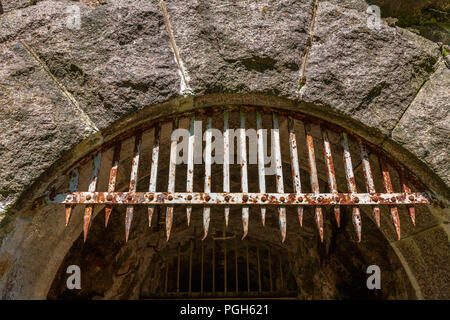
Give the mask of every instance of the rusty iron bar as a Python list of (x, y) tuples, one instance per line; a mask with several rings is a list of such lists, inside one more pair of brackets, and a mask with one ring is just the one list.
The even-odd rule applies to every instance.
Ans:
[[(289, 116), (288, 121), (289, 139), (290, 151), (291, 171), (292, 175), (294, 192), (297, 193), (302, 193), (301, 184), (300, 173), (298, 155), (298, 151), (296, 139), (296, 135), (294, 127), (294, 122), (293, 118)], [(303, 225), (303, 214), (304, 210), (303, 206), (298, 206), (297, 210), (300, 227)]]
[[(230, 158), (230, 140), (229, 117), (229, 111), (225, 109), (224, 114), (224, 118), (223, 139), (224, 143), (223, 162), (223, 192), (230, 192), (230, 170), (229, 166)], [(227, 205), (224, 209), (225, 221), (225, 225), (228, 226), (229, 220), (229, 215), (230, 209)]]
[[(341, 142), (343, 150), (343, 157), (346, 177), (348, 190), (350, 194), (354, 196), (354, 202), (359, 203), (359, 197), (358, 199), (356, 184), (353, 169), (350, 151), (349, 149), (347, 133), (343, 132)], [(360, 210), (358, 206), (352, 206), (352, 221), (357, 234), (358, 242), (361, 242), (362, 223), (361, 219)]]
[[(319, 184), (317, 172), (316, 161), (315, 157), (314, 144), (311, 129), (311, 123), (304, 123), (306, 143), (307, 154), (308, 158), (308, 164), (310, 176), (310, 180), (311, 188), (313, 193), (319, 194)], [(316, 224), (318, 228), (320, 236), (321, 242), (323, 242), (323, 222), (322, 207), (315, 207), (315, 216)]]
[(246, 241), (246, 263), (247, 279), (247, 291), (250, 292), (250, 279), (249, 262), (249, 255), (248, 248), (248, 244)]
[[(405, 193), (411, 193), (411, 190), (409, 186), (404, 173), (403, 170), (399, 170), (398, 173), (400, 179), (400, 183), (402, 188), (402, 192)], [(411, 205), (408, 205), (407, 207), (410, 218), (412, 223), (414, 227), (416, 226), (415, 211), (415, 207)], [(414, 196), (409, 196), (412, 197)]]
[[(138, 179), (138, 170), (140, 154), (142, 139), (142, 132), (139, 132), (135, 137), (135, 141), (133, 153), (133, 157), (132, 161), (130, 179), (129, 192), (132, 193), (136, 192), (137, 183)], [(129, 204), (126, 209), (125, 226), (125, 238), (126, 242), (128, 241), (129, 233), (133, 217), (134, 209), (133, 204)]]
[[(102, 156), (102, 155), (101, 151), (94, 157), (93, 161), (93, 165), (89, 184), (88, 189), (89, 192), (95, 192), (98, 182), (98, 177), (99, 175)], [(85, 207), (84, 216), (83, 230), (84, 236), (84, 242), (86, 242), (88, 232), (92, 222), (92, 218), (94, 205), (93, 204), (89, 204)]]
[[(160, 143), (161, 131), (161, 125), (158, 121), (154, 128), (154, 139), (152, 149), (152, 156), (150, 173), (149, 192), (155, 192), (157, 183), (158, 166), (159, 156)], [(152, 222), (152, 218), (154, 211), (154, 206), (148, 206), (148, 211), (149, 227), (151, 227)]]
[(114, 192), (110, 193), (106, 192), (74, 192), (70, 193), (57, 194), (53, 200), (47, 199), (47, 203), (61, 203), (69, 205), (83, 204), (140, 205), (160, 205), (179, 204), (202, 205), (208, 203), (211, 205), (263, 205), (267, 206), (272, 205), (309, 205), (313, 206), (322, 205), (385, 205), (392, 204), (392, 197), (396, 197), (396, 204), (401, 205), (426, 204), (430, 204), (430, 200), (428, 194), (424, 192), (398, 193), (340, 193), (336, 194), (330, 193), (267, 193), (263, 194), (255, 193), (209, 193), (195, 192), (191, 193), (175, 192), (171, 193), (165, 192)]
[[(387, 164), (385, 160), (382, 156), (378, 156), (382, 176), (383, 184), (386, 192), (389, 194), (394, 192), (391, 181), (390, 174)], [(393, 205), (389, 205), (391, 217), (392, 222), (396, 231), (397, 237), (399, 241), (401, 237), (400, 223), (400, 220), (397, 207)], [(395, 196), (391, 196), (392, 203), (397, 203), (397, 199), (398, 200)]]
[[(76, 192), (78, 188), (79, 178), (79, 168), (77, 167), (71, 171), (69, 182), (69, 193)], [(74, 205), (72, 204), (66, 204), (65, 207), (65, 226), (67, 226), (70, 220), (70, 219)]]
[[(359, 140), (360, 150), (361, 161), (364, 174), (366, 189), (368, 193), (376, 193), (375, 185), (374, 182), (371, 168), (368, 154), (366, 146), (365, 146), (361, 140)], [(373, 205), (372, 209), (377, 226), (380, 227), (380, 209), (378, 205)]]
[[(258, 165), (259, 187), (259, 193), (266, 193), (265, 178), (264, 147), (264, 140), (262, 124), (262, 116), (260, 112), (256, 110), (257, 139), (258, 155)], [(262, 225), (265, 226), (266, 207), (262, 205), (260, 209), (261, 211), (261, 215)]]
[[(175, 139), (173, 133), (178, 127), (178, 119), (179, 118), (175, 117), (172, 122), (172, 133), (171, 140), (169, 169), (168, 188), (168, 192), (175, 192), (176, 163), (177, 151), (177, 147), (178, 139)], [(174, 208), (173, 205), (168, 205), (166, 211), (166, 241), (169, 241), (172, 226), (173, 218), (173, 212)]]
[(273, 290), (272, 277), (272, 268), (271, 251), (269, 246), (268, 251), (269, 272), (269, 276), (270, 292), (274, 291)]
[[(119, 143), (115, 145), (113, 153), (112, 166), (111, 166), (109, 179), (108, 186), (108, 192), (114, 192), (115, 190), (117, 179), (118, 168), (120, 160), (121, 145), (120, 141)], [(112, 206), (110, 205), (106, 205), (105, 208), (105, 228), (107, 227), (112, 210)]]
[[(334, 194), (338, 194), (338, 190), (336, 180), (335, 170), (332, 156), (331, 145), (330, 143), (327, 129), (321, 127), (322, 138), (324, 146), (323, 151), (324, 149), (324, 157), (327, 170), (327, 175), (330, 192)], [(338, 228), (340, 226), (340, 206), (334, 206), (334, 213)]]
[(257, 250), (257, 261), (258, 279), (258, 292), (262, 292), (261, 275), (260, 255), (260, 249), (258, 245)]
[[(193, 192), (194, 174), (194, 165), (195, 131), (194, 133), (195, 125), (195, 115), (191, 115), (190, 120), (189, 138), (188, 143), (188, 156), (187, 173), (187, 177), (186, 192)], [(192, 210), (192, 206), (186, 206), (187, 224), (189, 227), (191, 218)]]
[[(283, 175), (282, 168), (281, 148), (280, 144), (279, 129), (278, 117), (276, 113), (272, 113), (273, 127), (273, 149), (275, 157), (275, 169), (276, 187), (277, 193), (284, 193)], [(279, 219), (279, 225), (282, 238), (282, 242), (284, 242), (286, 238), (286, 207), (282, 205), (278, 207)], [(279, 198), (283, 202), (287, 199), (283, 198)]]
[[(241, 193), (248, 193), (247, 168), (247, 156), (246, 143), (245, 120), (245, 113), (242, 108), (240, 111), (240, 123), (239, 136), (240, 154), (241, 188)], [(249, 207), (245, 205), (242, 209), (243, 234), (242, 239), (244, 239), (248, 233), (249, 211)], [(247, 199), (247, 195), (244, 195), (244, 199)]]
[[(207, 194), (211, 192), (211, 165), (212, 161), (211, 157), (212, 129), (212, 118), (208, 116), (207, 122), (207, 126), (205, 134), (205, 175), (204, 190)], [(203, 211), (203, 219), (204, 235), (202, 239), (203, 241), (207, 237), (210, 221), (210, 206), (205, 205)]]

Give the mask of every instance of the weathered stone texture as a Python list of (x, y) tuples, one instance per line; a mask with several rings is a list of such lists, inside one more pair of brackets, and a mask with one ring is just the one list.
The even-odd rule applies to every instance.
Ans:
[(450, 71), (443, 61), (439, 64), (439, 68), (423, 86), (411, 105), (406, 111), (392, 133), (392, 138), (396, 141), (403, 147), (415, 155), (429, 166), (450, 186), (450, 164), (449, 160), (450, 148), (449, 138), (450, 136)]
[(377, 128), (385, 134), (388, 134), (402, 114), (413, 100), (417, 92), (432, 71), (439, 56), (438, 46), (405, 30), (389, 27), (384, 21), (380, 30), (367, 28), (367, 14), (358, 11), (345, 9), (328, 2), (319, 2), (315, 33), (306, 68), (306, 83), (300, 91), (302, 99), (308, 102), (327, 105), (361, 121), (368, 126)]
[(272, 94), (293, 98), (297, 97), (300, 64), (306, 41), (312, 13), (313, 0), (295, 1), (290, 0), (261, 2), (255, 1), (183, 1), (167, 0), (167, 9), (173, 29), (174, 36), (183, 64), (190, 79), (189, 84), (195, 94), (222, 92), (256, 92)]

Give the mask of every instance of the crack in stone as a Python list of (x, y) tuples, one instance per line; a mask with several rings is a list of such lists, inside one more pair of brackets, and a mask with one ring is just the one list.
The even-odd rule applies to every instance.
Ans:
[(20, 42), (29, 53), (45, 71), (56, 85), (64, 96), (67, 98), (75, 110), (75, 111), (80, 117), (88, 126), (90, 128), (94, 131), (94, 133), (98, 132), (99, 130), (93, 122), (80, 106), (79, 104), (70, 92), (66, 89), (64, 85), (58, 81), (56, 77), (52, 74), (50, 70), (43, 60), (42, 61), (35, 51), (24, 41), (20, 39)]

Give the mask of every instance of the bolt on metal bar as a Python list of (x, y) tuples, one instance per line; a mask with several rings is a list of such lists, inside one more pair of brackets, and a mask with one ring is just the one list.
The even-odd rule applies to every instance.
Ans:
[[(188, 154), (187, 175), (187, 179), (186, 192), (193, 192), (194, 172), (194, 158), (195, 136), (194, 132), (195, 126), (195, 115), (191, 115), (190, 120), (189, 138), (188, 143)], [(186, 209), (187, 217), (187, 224), (189, 227), (192, 211), (192, 207), (187, 205)]]
[(180, 261), (181, 257), (180, 247), (180, 243), (178, 243), (178, 247), (177, 266), (177, 285), (176, 292), (179, 293), (180, 291)]
[(261, 294), (262, 291), (261, 278), (261, 273), (260, 256), (260, 249), (258, 245), (257, 250), (257, 260), (258, 278), (258, 290)]
[[(69, 186), (69, 192), (76, 192), (78, 188), (79, 178), (79, 168), (77, 167), (72, 170), (72, 171), (70, 175)], [(69, 222), (72, 212), (74, 205), (70, 204), (66, 204), (68, 205), (65, 205), (65, 226), (67, 226)]]
[[(243, 108), (240, 111), (240, 127), (239, 131), (240, 135), (239, 143), (240, 147), (240, 157), (241, 179), (241, 193), (248, 193), (247, 168), (247, 156), (246, 143), (245, 120), (245, 114)], [(245, 205), (242, 209), (243, 234), (242, 239), (244, 239), (248, 233), (249, 211), (249, 207)]]
[[(224, 155), (223, 162), (223, 192), (230, 192), (230, 170), (229, 166), (230, 156), (230, 140), (229, 117), (229, 111), (225, 109), (224, 114), (224, 125), (223, 132), (224, 150), (223, 157)], [(227, 205), (224, 209), (225, 221), (225, 225), (228, 226), (229, 220), (229, 213), (230, 209)]]
[[(391, 181), (389, 170), (387, 165), (386, 162), (382, 156), (378, 156), (380, 166), (382, 173), (382, 178), (384, 187), (386, 192), (388, 193), (392, 193), (394, 192)], [(397, 207), (392, 205), (389, 205), (391, 215), (391, 219), (397, 234), (398, 240), (400, 240), (401, 236), (400, 225), (400, 221)], [(394, 195), (391, 199), (394, 204), (397, 200), (395, 196)]]
[[(308, 159), (308, 163), (310, 176), (310, 180), (311, 188), (313, 193), (319, 194), (319, 185), (316, 164), (315, 156), (314, 145), (313, 139), (311, 131), (311, 126), (309, 123), (305, 123), (304, 126), (305, 130), (306, 146)], [(315, 207), (315, 216), (316, 224), (318, 228), (320, 236), (321, 241), (323, 242), (323, 222), (322, 207)]]
[[(368, 154), (366, 146), (363, 144), (361, 140), (359, 140), (360, 149), (360, 153), (362, 164), (364, 174), (366, 189), (368, 193), (376, 193), (375, 186), (372, 173)], [(378, 205), (373, 205), (372, 209), (377, 226), (380, 227), (380, 209)]]
[[(411, 189), (409, 187), (404, 174), (403, 170), (399, 170), (398, 172), (400, 179), (400, 183), (402, 187), (402, 192), (405, 193), (411, 193)], [(416, 226), (415, 213), (415, 207), (411, 205), (408, 205), (407, 207), (410, 218), (413, 225)], [(409, 195), (410, 200), (414, 200), (414, 196), (413, 195)]]
[[(114, 146), (112, 165), (110, 171), (109, 181), (108, 186), (108, 192), (114, 192), (116, 186), (118, 169), (120, 158), (121, 147), (121, 143), (120, 142)], [(105, 228), (107, 227), (112, 210), (112, 205), (106, 205), (105, 208)]]
[[(101, 151), (94, 157), (93, 162), (93, 167), (91, 173), (90, 181), (88, 189), (89, 192), (95, 192), (97, 187), (98, 180), (98, 176), (100, 171), (100, 167), (102, 155)], [(85, 209), (84, 214), (84, 221), (83, 228), (84, 238), (84, 242), (86, 242), (88, 232), (91, 225), (92, 219), (93, 207), (95, 206), (92, 204), (88, 204)]]
[[(348, 190), (351, 194), (358, 194), (357, 193), (356, 184), (354, 175), (353, 170), (351, 156), (348, 144), (348, 138), (345, 132), (342, 135), (342, 139), (341, 141), (343, 149), (343, 157)], [(359, 243), (361, 240), (361, 225), (362, 225), (360, 212), (359, 207), (353, 205), (352, 210), (352, 218), (353, 224), (355, 228)], [(354, 197), (354, 201), (358, 203), (359, 199), (356, 195)]]
[[(156, 190), (157, 179), (158, 169), (159, 153), (160, 145), (161, 129), (161, 125), (158, 121), (154, 128), (154, 139), (152, 149), (152, 160), (151, 166), (150, 173), (149, 192), (155, 192)], [(148, 211), (149, 227), (151, 227), (152, 222), (152, 218), (154, 211), (154, 206), (152, 205), (148, 207)]]
[[(302, 193), (301, 184), (300, 173), (298, 155), (298, 151), (296, 139), (296, 135), (294, 127), (294, 121), (292, 117), (288, 117), (289, 142), (290, 148), (291, 171), (292, 175), (294, 192), (297, 193)], [(298, 206), (297, 210), (299, 222), (301, 227), (303, 224), (303, 214), (304, 210), (303, 206)]]
[[(260, 112), (256, 111), (257, 138), (258, 156), (258, 164), (259, 186), (259, 193), (266, 193), (265, 178), (265, 174), (264, 151), (264, 146), (262, 122), (262, 117)], [(261, 206), (260, 211), (261, 209), (261, 215), (262, 225), (265, 226), (266, 207)]]
[[(172, 134), (171, 141), (170, 156), (169, 171), (168, 188), (168, 192), (175, 192), (175, 187), (176, 165), (177, 144), (178, 142)], [(169, 241), (172, 226), (173, 218), (173, 209), (174, 209), (173, 205), (168, 205), (166, 211), (166, 241)], [(172, 132), (178, 128), (178, 117), (175, 117), (172, 123)]]
[[(284, 193), (283, 176), (282, 167), (281, 150), (279, 132), (279, 128), (278, 117), (276, 113), (272, 113), (273, 121), (273, 137), (275, 160), (276, 188), (278, 193)], [(278, 209), (279, 217), (279, 224), (280, 230), (282, 237), (282, 242), (284, 242), (286, 238), (286, 207), (281, 205)], [(283, 202), (285, 201), (284, 197), (279, 199)]]
[[(324, 157), (327, 170), (327, 175), (330, 192), (337, 195), (338, 192), (336, 180), (335, 170), (332, 156), (331, 145), (329, 141), (328, 131), (324, 128), (321, 127), (322, 138), (324, 146)], [(340, 226), (340, 206), (334, 206), (334, 213), (338, 228)]]
[(247, 278), (247, 291), (250, 292), (250, 279), (249, 262), (249, 256), (248, 247), (248, 243), (246, 243), (246, 262)]
[[(205, 134), (205, 177), (204, 190), (207, 194), (211, 192), (211, 165), (212, 161), (211, 156), (212, 130), (211, 132), (212, 126), (212, 118), (208, 116), (207, 122), (207, 126)], [(207, 237), (210, 221), (210, 206), (206, 205), (203, 210), (203, 219), (204, 235), (202, 239), (203, 241)]]
[[(131, 168), (130, 181), (129, 192), (136, 192), (137, 183), (138, 179), (138, 170), (140, 154), (142, 139), (142, 132), (139, 132), (135, 137), (135, 142), (134, 146), (132, 164)], [(125, 237), (126, 243), (128, 240), (131, 223), (133, 218), (134, 209), (133, 205), (128, 205), (126, 209), (125, 226)]]

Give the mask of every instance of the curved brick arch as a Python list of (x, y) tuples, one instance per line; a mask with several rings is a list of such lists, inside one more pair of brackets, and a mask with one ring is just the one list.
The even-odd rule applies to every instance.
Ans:
[[(33, 233), (40, 220), (30, 208), (37, 197), (41, 196), (50, 181), (71, 164), (121, 131), (158, 115), (223, 104), (266, 106), (297, 110), (346, 127), (385, 150), (410, 169), (446, 203), (449, 194), (448, 131), (449, 71), (442, 59), (437, 45), (406, 30), (382, 23), (381, 30), (368, 30), (363, 2), (309, 1), (274, 1), (266, 5), (236, 6), (214, 2), (185, 4), (177, 1), (165, 1), (165, 11), (157, 1), (130, 4), (126, 1), (117, 1), (98, 7), (81, 6), (82, 28), (78, 30), (67, 29), (66, 10), (72, 1), (43, 1), (32, 7), (8, 12), (0, 16), (0, 55), (4, 62), (0, 68), (1, 89), (1, 161), (0, 208), (6, 218), (2, 222), (1, 286), (5, 297), (42, 297), (42, 286), (25, 277), (27, 261), (18, 247), (30, 245), (40, 231)], [(427, 227), (401, 242), (392, 244), (420, 297), (446, 297), (442, 285), (447, 270), (448, 244), (448, 209), (435, 208), (433, 212), (436, 219)], [(11, 279), (23, 277), (24, 281), (13, 284)], [(62, 253), (67, 247), (70, 242), (60, 244)], [(23, 19), (8, 19), (19, 13)], [(56, 263), (47, 270), (55, 273)]]

